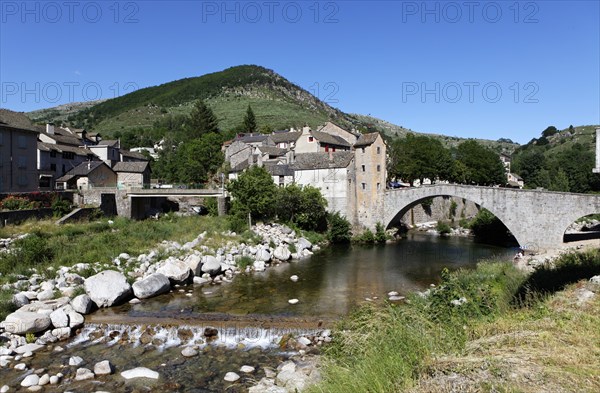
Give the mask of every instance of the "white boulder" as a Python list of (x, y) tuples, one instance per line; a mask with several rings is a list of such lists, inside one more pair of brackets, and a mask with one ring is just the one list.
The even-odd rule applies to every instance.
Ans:
[(121, 303), (126, 300), (131, 296), (131, 287), (122, 273), (111, 270), (107, 270), (99, 273), (86, 279), (84, 285), (87, 294), (94, 303), (99, 307), (109, 307)]
[(132, 286), (134, 294), (137, 298), (143, 299), (159, 295), (163, 293), (169, 292), (171, 286), (169, 278), (165, 275), (161, 273), (154, 273), (139, 281), (135, 282)]

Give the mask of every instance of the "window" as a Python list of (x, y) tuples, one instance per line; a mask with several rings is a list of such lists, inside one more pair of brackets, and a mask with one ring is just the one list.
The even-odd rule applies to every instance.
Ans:
[(28, 184), (28, 180), (27, 176), (28, 175), (22, 174), (18, 176), (17, 180), (17, 184), (20, 186), (25, 186)]
[(74, 159), (75, 155), (73, 152), (66, 152), (66, 151), (62, 153), (63, 160), (64, 159)]
[(314, 142), (314, 137), (313, 136), (309, 136), (308, 138), (308, 142)]
[(19, 135), (18, 138), (18, 148), (23, 149), (27, 148), (27, 141), (26, 136), (22, 135)]
[(325, 145), (325, 152), (329, 152), (329, 146), (327, 145)]
[(381, 165), (377, 165), (377, 172), (381, 172)]
[(39, 183), (39, 187), (42, 188), (50, 188), (50, 185), (51, 177), (46, 176), (42, 176), (40, 179)]
[(366, 170), (366, 166), (365, 165), (361, 165), (362, 169), (362, 172), (365, 172)]
[(280, 174), (279, 179), (279, 185), (280, 187), (284, 187), (284, 176), (281, 176)]
[(333, 149), (332, 147), (332, 151), (335, 152), (336, 150), (335, 146)]
[(3, 137), (4, 133), (2, 132), (0, 132), (0, 145), (4, 144), (3, 143)]
[(55, 150), (51, 150), (50, 153), (50, 157), (55, 158), (56, 156), (56, 152)]
[(17, 163), (17, 167), (20, 169), (27, 169), (27, 157), (25, 156), (18, 156)]
[(366, 190), (366, 183), (361, 183), (362, 189), (365, 190)]
[(379, 146), (377, 146), (377, 154), (380, 154), (381, 152), (381, 147)]
[(54, 164), (50, 164), (50, 170), (52, 171), (56, 171), (56, 164), (52, 163)]
[(63, 164), (62, 167), (62, 172), (63, 174), (67, 172), (66, 171), (65, 164)]

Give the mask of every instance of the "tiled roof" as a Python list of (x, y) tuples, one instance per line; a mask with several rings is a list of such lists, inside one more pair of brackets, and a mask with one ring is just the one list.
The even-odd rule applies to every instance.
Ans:
[(358, 137), (360, 134), (354, 131), (349, 131), (341, 127), (336, 124), (331, 122), (326, 122), (322, 127), (318, 128), (317, 132), (318, 131), (324, 132), (330, 134), (335, 134), (335, 132), (343, 131), (354, 135)]
[(54, 140), (59, 144), (75, 146), (80, 146), (84, 145), (83, 141), (79, 138), (75, 136), (69, 136), (53, 134), (48, 134), (44, 132), (43, 133), (44, 135)]
[(5, 126), (18, 129), (30, 131), (39, 132), (28, 117), (24, 113), (20, 112), (15, 112), (10, 110), (4, 109), (0, 109), (0, 126)]
[(112, 169), (116, 172), (142, 173), (149, 167), (149, 163), (147, 161), (143, 162), (118, 162), (114, 165)]
[(245, 160), (243, 161), (232, 168), (231, 167), (230, 172), (236, 173), (237, 172), (241, 172), (249, 167), (249, 165), (248, 160)]
[(375, 132), (374, 133), (364, 134), (361, 135), (358, 139), (354, 146), (356, 147), (369, 145), (375, 142), (375, 141), (379, 135), (379, 133)]
[(319, 142), (324, 143), (331, 145), (335, 145), (339, 146), (350, 147), (350, 143), (344, 139), (336, 135), (333, 135), (318, 131), (311, 131), (311, 133)]
[(252, 134), (248, 135), (245, 135), (237, 138), (236, 140), (238, 140), (247, 143), (252, 143), (261, 142), (265, 141), (268, 137), (267, 135), (259, 134)]
[(101, 140), (96, 146), (100, 147), (102, 146), (119, 147), (120, 141), (118, 140)]
[(300, 132), (277, 132), (270, 135), (271, 139), (274, 143), (296, 142), (302, 133)]
[(147, 161), (148, 160), (146, 156), (144, 154), (127, 150), (120, 150), (121, 155), (125, 156), (123, 157), (135, 158), (133, 159), (143, 160)]
[(56, 180), (58, 182), (62, 182), (67, 181), (75, 177), (80, 176), (86, 176), (101, 165), (107, 165), (102, 161), (91, 161), (89, 162), (85, 162), (80, 164), (66, 173), (66, 174)]
[(285, 149), (272, 146), (259, 146), (258, 149), (263, 153), (265, 153), (271, 156), (281, 156), (286, 154), (287, 150)]
[(331, 153), (327, 152), (309, 153), (305, 153), (296, 155), (296, 161), (290, 166), (295, 170), (325, 169), (332, 168), (345, 168), (349, 166), (354, 157), (354, 153), (350, 151), (340, 151)]
[(83, 156), (87, 156), (91, 155), (97, 157), (93, 152), (84, 148), (73, 146), (67, 145), (63, 145), (41, 142), (37, 141), (37, 148), (42, 151), (55, 151), (60, 153), (65, 152), (72, 152), (77, 155)]
[(266, 165), (264, 166), (267, 171), (272, 175), (277, 176), (294, 176), (294, 170), (289, 166), (291, 165), (284, 164), (280, 165)]

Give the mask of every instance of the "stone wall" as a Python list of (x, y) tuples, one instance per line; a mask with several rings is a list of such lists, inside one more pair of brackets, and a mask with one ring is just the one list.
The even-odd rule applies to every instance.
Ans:
[(0, 226), (4, 226), (10, 224), (17, 224), (32, 218), (38, 219), (43, 219), (47, 218), (52, 217), (53, 213), (52, 208), (41, 208), (39, 209), (20, 210), (8, 211), (0, 212)]
[(453, 200), (456, 204), (454, 222), (457, 223), (462, 218), (470, 219), (474, 217), (479, 210), (475, 203), (458, 197), (436, 197), (432, 199), (432, 205), (428, 208), (424, 208), (421, 204), (417, 205), (411, 209), (402, 217), (401, 222), (408, 226), (412, 226), (431, 222), (444, 221), (452, 221), (450, 214), (451, 204)]

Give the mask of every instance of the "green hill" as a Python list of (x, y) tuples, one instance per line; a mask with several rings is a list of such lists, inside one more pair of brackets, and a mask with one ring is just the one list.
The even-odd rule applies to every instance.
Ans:
[(535, 138), (525, 145), (519, 147), (514, 153), (512, 159), (512, 169), (523, 178), (527, 187), (532, 188), (540, 187), (558, 191), (583, 192), (600, 192), (600, 175), (592, 173), (595, 163), (595, 129), (598, 125), (588, 125), (575, 127), (571, 126), (560, 131), (555, 127), (551, 126), (544, 130), (539, 138)]
[[(275, 130), (308, 125), (314, 127), (329, 121), (334, 122), (345, 128), (363, 131), (378, 131), (390, 138), (402, 136), (415, 131), (372, 117), (358, 114), (347, 114), (326, 104), (310, 93), (271, 70), (255, 65), (242, 65), (198, 77), (187, 78), (139, 90), (117, 98), (91, 103), (76, 103), (30, 112), (29, 117), (36, 122), (59, 122), (100, 132), (105, 138), (122, 134), (126, 131), (138, 131), (152, 128), (159, 123), (163, 124), (179, 116), (189, 114), (194, 102), (202, 98), (219, 119), (219, 126), (222, 130), (229, 131), (240, 125), (248, 105), (252, 106), (259, 126)], [(486, 140), (479, 141), (499, 152), (511, 152), (519, 145)], [(428, 134), (439, 139), (447, 146), (454, 146), (464, 139), (442, 135)]]

